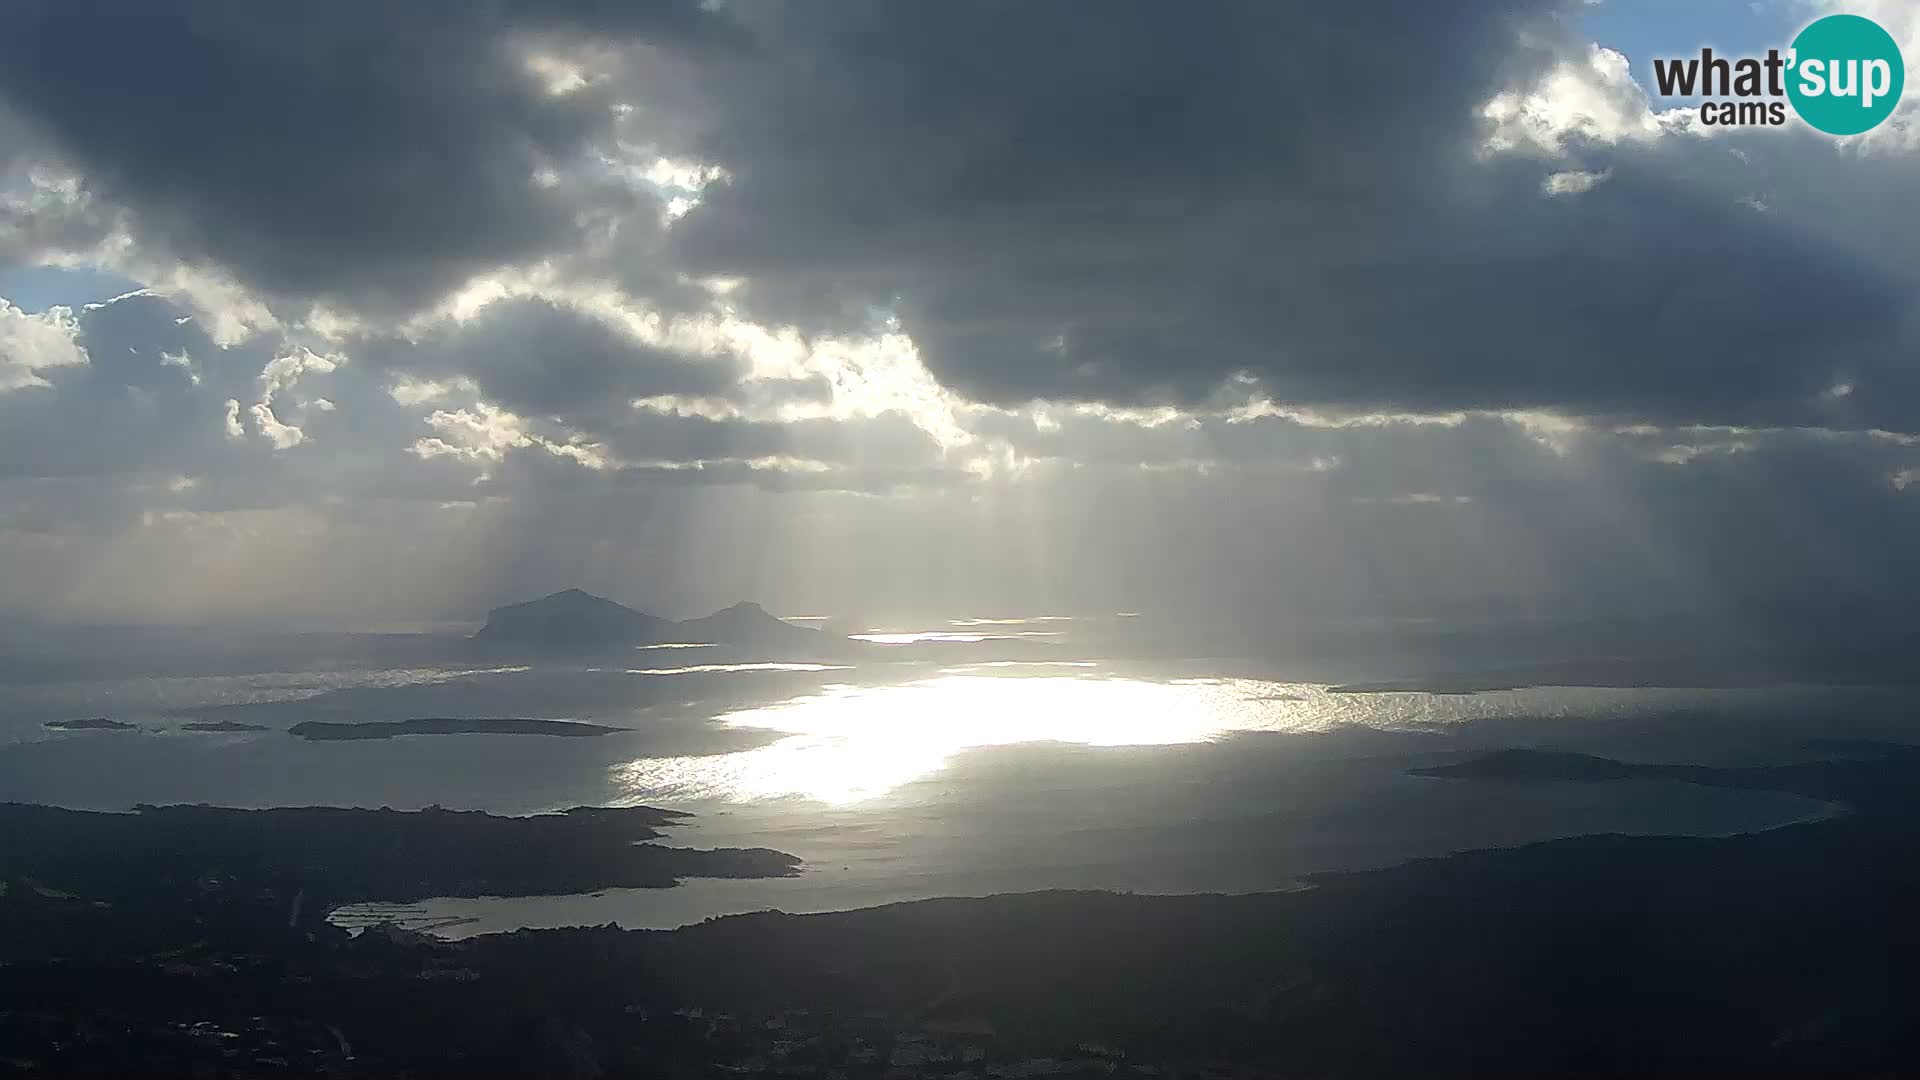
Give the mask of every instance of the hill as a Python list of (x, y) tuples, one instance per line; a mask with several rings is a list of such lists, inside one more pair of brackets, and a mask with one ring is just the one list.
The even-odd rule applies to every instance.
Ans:
[(675, 640), (686, 642), (711, 642), (725, 644), (775, 644), (816, 642), (822, 635), (818, 631), (785, 622), (767, 613), (759, 604), (744, 601), (707, 616), (675, 623)]
[(475, 635), (476, 641), (560, 648), (571, 648), (658, 641), (670, 632), (673, 622), (649, 615), (575, 588), (551, 594), (536, 600), (496, 608), (490, 612), (486, 623)]
[(819, 641), (820, 633), (775, 619), (756, 603), (742, 602), (707, 616), (677, 622), (644, 613), (575, 588), (530, 601), (491, 610), (486, 624), (474, 635), (475, 641), (550, 649), (594, 649), (670, 643), (756, 644), (806, 644)]

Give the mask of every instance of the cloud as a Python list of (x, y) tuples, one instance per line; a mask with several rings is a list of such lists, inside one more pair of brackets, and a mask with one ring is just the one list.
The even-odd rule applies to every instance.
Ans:
[(666, 46), (692, 53), (726, 47), (727, 17), (693, 0), (645, 0), (630, 4), (515, 2), (386, 4), (349, 0), (289, 14), (218, 0), (160, 6), (30, 0), (11, 8), (0, 44), (0, 94), (48, 152), (82, 172), (91, 195), (129, 213), (126, 223), (142, 244), (228, 268), (265, 294), (385, 309), (409, 306), (478, 271), (567, 249), (580, 238), (579, 214), (603, 201), (631, 202), (631, 194), (586, 183), (550, 185), (535, 180), (542, 170), (567, 169), (611, 128), (611, 103), (590, 85), (556, 93), (537, 58), (604, 42)]
[(1542, 183), (1542, 192), (1551, 196), (1573, 195), (1587, 192), (1610, 177), (1610, 171), (1592, 172), (1577, 170), (1569, 170), (1550, 174)]
[[(687, 153), (729, 171), (671, 231), (671, 246), (696, 271), (739, 278), (742, 310), (829, 331), (889, 311), (943, 384), (974, 400), (1193, 404), (1244, 373), (1275, 399), (1306, 406), (1434, 412), (1466, 408), (1531, 408), (1678, 422), (1813, 419), (1814, 397), (1840, 367), (1871, 371), (1871, 422), (1913, 424), (1913, 385), (1898, 357), (1916, 343), (1907, 313), (1913, 273), (1836, 239), (1873, 215), (1829, 200), (1802, 208), (1824, 224), (1792, 226), (1736, 204), (1759, 184), (1868, 184), (1874, 168), (1802, 131), (1711, 139), (1651, 110), (1620, 55), (1569, 38), (1556, 4), (1205, 6), (1170, 28), (1155, 4), (1008, 14), (990, 6), (742, 6), (754, 48), (702, 70), (699, 135)], [(1301, 43), (1367, 41), (1366, 49), (1305, 48)], [(1767, 142), (1745, 165), (1730, 149)]]
[(50, 385), (40, 373), (46, 369), (86, 364), (89, 358), (78, 340), (78, 323), (69, 307), (56, 306), (37, 314), (28, 314), (0, 298), (0, 393)]
[(450, 457), (479, 462), (499, 462), (508, 450), (535, 445), (535, 439), (526, 432), (521, 418), (484, 403), (478, 403), (472, 409), (436, 410), (424, 420), (437, 435), (416, 441), (411, 450), (423, 458)]
[(407, 387), (425, 387), (437, 378), (465, 379), (484, 397), (519, 413), (565, 417), (625, 409), (632, 399), (651, 396), (720, 394), (733, 386), (746, 371), (738, 357), (682, 354), (637, 338), (624, 327), (588, 311), (566, 308), (545, 300), (505, 300), (487, 305), (465, 321), (435, 328), (441, 332), (421, 342), (389, 342), (381, 361), (409, 372)]
[[(300, 426), (283, 422), (275, 408), (275, 399), (291, 389), (305, 376), (312, 374), (326, 375), (335, 371), (341, 362), (338, 358), (316, 354), (311, 349), (301, 348), (269, 360), (258, 377), (259, 399), (246, 410), (260, 435), (277, 450), (286, 450), (306, 442), (306, 433)], [(296, 412), (312, 407), (321, 412), (331, 411), (336, 407), (329, 399), (321, 398), (310, 402), (295, 399), (290, 408)], [(233, 433), (236, 423), (230, 411), (227, 427), (229, 435)], [(285, 413), (290, 407), (283, 402), (280, 410)]]
[[(1241, 2), (1076, 5), (702, 2), (332, 4), (292, 14), (214, 0), (158, 7), (28, 0), (0, 38), (0, 269), (103, 268), (145, 290), (0, 321), (0, 605), (77, 611), (120, 588), (160, 612), (219, 594), (222, 567), (308, 565), (310, 583), (267, 584), (237, 604), (449, 610), (563, 584), (640, 582), (698, 608), (700, 589), (815, 605), (940, 603), (1391, 613), (1686, 605), (1717, 610), (1837, 598), (1866, 611), (1920, 595), (1907, 561), (1920, 504), (1916, 206), (1908, 104), (1884, 137), (1840, 144), (1803, 129), (1712, 133), (1652, 103), (1618, 53), (1580, 38), (1574, 0), (1306, 5)], [(137, 584), (154, 564), (180, 569), (165, 589)]]
[(1491, 124), (1483, 145), (1495, 152), (1526, 148), (1551, 155), (1583, 146), (1649, 142), (1671, 133), (1708, 130), (1694, 127), (1692, 110), (1655, 111), (1645, 90), (1635, 82), (1625, 55), (1596, 44), (1585, 48), (1569, 50), (1533, 84), (1499, 92), (1484, 104), (1480, 114)]
[[(1891, 167), (1801, 131), (1722, 136), (1653, 109), (1619, 53), (1573, 37), (1573, 5), (1547, 0), (1440, 6), (1407, 2), (1314, 9), (1221, 1), (1170, 21), (1158, 4), (1127, 2), (1090, 11), (958, 6), (649, 3), (613, 11), (590, 6), (424, 5), (395, 20), (353, 2), (287, 22), (210, 1), (105, 19), (88, 80), (46, 66), (54, 7), (30, 6), (0, 92), (70, 173), (40, 171), (20, 220), (93, 219), (118, 259), (174, 260), (169, 289), (211, 314), (218, 344), (273, 330), (366, 338), (449, 301), (477, 324), (407, 358), (429, 379), (472, 362), (486, 398), (524, 415), (560, 415), (626, 395), (715, 400), (728, 374), (619, 319), (714, 320), (851, 340), (895, 331), (945, 392), (982, 402), (1199, 403), (1238, 376), (1294, 407), (1430, 413), (1471, 408), (1535, 409), (1666, 422), (1825, 422), (1816, 396), (1838, 377), (1857, 383), (1861, 423), (1913, 427), (1913, 379), (1892, 359), (1915, 342), (1906, 302), (1914, 273), (1880, 252), (1860, 207), (1819, 198), (1820, 181), (1895, 191)], [(134, 110), (97, 105), (134, 81), (155, 87)], [(609, 284), (621, 291), (617, 318), (596, 304)]]

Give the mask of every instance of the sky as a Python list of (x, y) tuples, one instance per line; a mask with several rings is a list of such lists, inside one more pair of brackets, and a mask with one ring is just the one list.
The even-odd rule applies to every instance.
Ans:
[(1867, 136), (1702, 127), (1692, 109), (1648, 96), (1651, 56), (1784, 45), (1800, 25), (1838, 9), (1874, 17), (1920, 57), (1920, 9), (1907, 2), (1567, 0), (1034, 4), (749, 0), (343, 2), (272, 14), (238, 0), (25, 0), (0, 17), (0, 609), (14, 621), (152, 623), (299, 620), (368, 627), (477, 620), (491, 606), (576, 586), (675, 618), (752, 598), (779, 612), (1146, 612), (1220, 621), (1702, 616), (1750, 625), (1896, 625), (1920, 599), (1920, 381), (1915, 365), (1920, 94)]

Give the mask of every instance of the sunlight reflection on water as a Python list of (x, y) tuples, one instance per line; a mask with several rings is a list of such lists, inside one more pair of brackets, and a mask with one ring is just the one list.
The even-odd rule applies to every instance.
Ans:
[(640, 759), (615, 767), (615, 781), (636, 800), (661, 797), (750, 800), (794, 796), (845, 805), (877, 797), (940, 769), (955, 753), (972, 748), (1055, 741), (1091, 746), (1151, 746), (1201, 742), (1234, 731), (1317, 731), (1340, 722), (1313, 702), (1328, 695), (1318, 686), (1237, 679), (1200, 679), (1163, 682), (1105, 676), (991, 676), (956, 669), (933, 678), (890, 686), (830, 685), (817, 694), (724, 715), (717, 720), (726, 727), (769, 730), (786, 735), (766, 747), (717, 756)]
[(1546, 687), (1472, 694), (1339, 693), (1319, 684), (1236, 677), (1145, 678), (1106, 673), (1103, 662), (1065, 661), (999, 661), (946, 667), (933, 677), (889, 685), (828, 684), (815, 693), (720, 715), (715, 722), (726, 728), (769, 731), (781, 736), (763, 747), (717, 755), (640, 758), (612, 767), (611, 779), (624, 804), (653, 800), (719, 800), (739, 802), (798, 797), (840, 806), (875, 799), (942, 770), (956, 754), (977, 748), (1051, 742), (1097, 747), (1180, 745), (1205, 742), (1238, 732), (1316, 733), (1356, 727), (1385, 732), (1438, 731), (1493, 717), (1527, 717), (1535, 721), (1641, 715), (1651, 708), (1712, 700), (1765, 699), (1767, 691)]
[(768, 672), (819, 672), (841, 670), (850, 670), (850, 665), (782, 662), (750, 662), (746, 663), (690, 665), (664, 668), (624, 669), (626, 674), (641, 675), (670, 675), (716, 673)]

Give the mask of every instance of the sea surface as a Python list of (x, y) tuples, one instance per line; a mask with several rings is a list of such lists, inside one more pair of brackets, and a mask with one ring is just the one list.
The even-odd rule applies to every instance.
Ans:
[[(612, 890), (590, 896), (458, 899), (342, 912), (343, 924), (396, 915), (455, 934), (581, 923), (667, 928), (735, 911), (833, 911), (915, 898), (1054, 888), (1092, 888), (1164, 893), (1292, 888), (1313, 872), (1371, 867), (1462, 850), (1599, 832), (1714, 835), (1760, 829), (1832, 812), (1810, 799), (1662, 782), (1479, 784), (1411, 777), (1406, 769), (1507, 745), (1579, 750), (1629, 759), (1729, 763), (1793, 760), (1797, 741), (1819, 734), (1912, 739), (1908, 690), (1870, 687), (1629, 688), (1543, 687), (1475, 693), (1346, 693), (1297, 665), (1234, 657), (1114, 658), (1073, 640), (1070, 620), (1009, 618), (878, 629), (851, 647), (803, 656), (728, 647), (635, 649), (627, 656), (569, 663), (483, 655), (458, 637), (337, 635), (197, 649), (141, 639), (109, 653), (91, 642), (0, 660), (0, 799), (116, 811), (144, 804), (429, 806), (524, 814), (583, 805), (655, 805), (696, 814), (665, 842), (686, 846), (768, 846), (802, 857), (805, 872), (792, 880), (690, 881), (669, 890)], [(572, 718), (625, 729), (597, 739), (473, 734), (312, 743), (286, 733), (301, 720), (388, 720), (423, 716)], [(130, 730), (58, 731), (47, 723), (95, 716), (133, 725)], [(257, 731), (204, 733), (182, 727), (212, 720), (259, 726)]]

